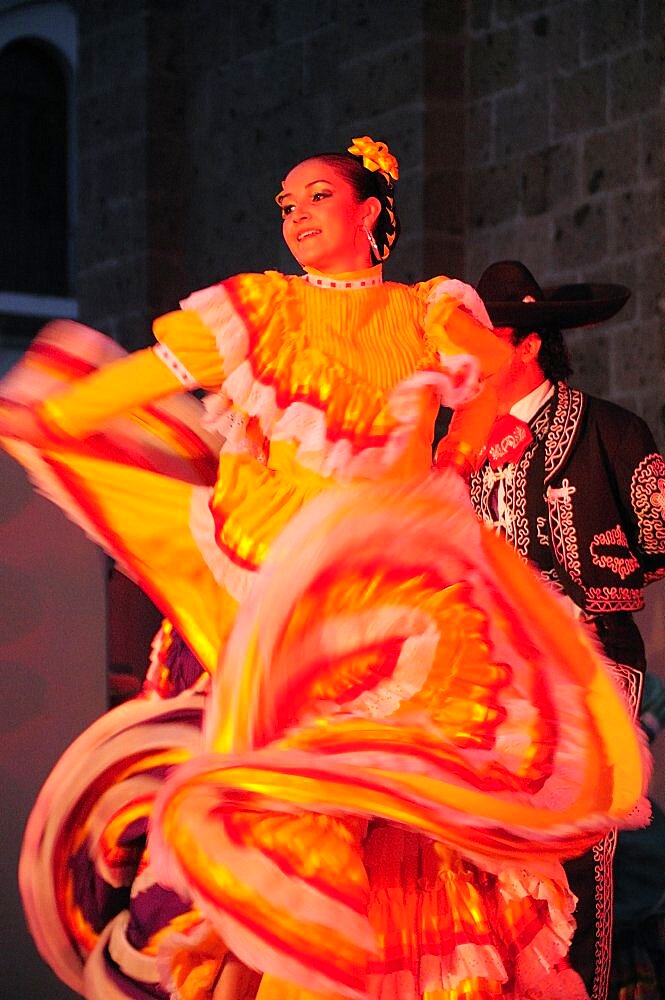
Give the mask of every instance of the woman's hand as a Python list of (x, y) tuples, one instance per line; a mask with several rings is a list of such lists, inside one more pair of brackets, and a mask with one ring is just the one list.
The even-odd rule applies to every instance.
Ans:
[(33, 446), (43, 448), (54, 444), (54, 438), (48, 434), (43, 424), (31, 406), (4, 402), (0, 402), (0, 437), (10, 438), (23, 441)]
[(437, 469), (454, 468), (465, 480), (477, 468), (491, 429), (497, 414), (497, 397), (491, 378), (486, 378), (478, 395), (454, 411), (447, 433), (442, 439), (437, 447), (434, 465)]

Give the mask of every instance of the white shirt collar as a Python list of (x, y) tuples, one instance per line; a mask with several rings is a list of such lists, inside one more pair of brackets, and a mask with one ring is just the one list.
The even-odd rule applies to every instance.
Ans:
[(528, 394), (514, 404), (510, 409), (511, 414), (527, 423), (531, 420), (546, 401), (550, 398), (554, 391), (554, 386), (551, 381), (546, 379), (538, 386)]

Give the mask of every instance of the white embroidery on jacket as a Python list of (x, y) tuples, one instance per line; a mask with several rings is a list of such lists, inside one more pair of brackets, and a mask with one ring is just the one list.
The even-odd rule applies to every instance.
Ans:
[(665, 459), (658, 453), (652, 453), (644, 458), (634, 471), (631, 483), (631, 501), (637, 516), (640, 542), (646, 553), (662, 553), (665, 549)]
[(541, 515), (536, 518), (536, 524), (537, 536), (540, 544), (549, 547), (550, 543), (549, 535), (547, 530), (548, 524), (547, 519)]
[[(584, 395), (580, 390), (570, 388), (566, 383), (557, 383), (557, 402), (547, 434), (545, 445), (545, 471), (546, 481), (563, 465), (572, 446), (583, 410)], [(549, 412), (549, 408), (544, 410), (540, 419), (544, 418), (546, 429)], [(534, 423), (534, 434), (538, 433)]]
[(615, 829), (593, 847), (595, 886), (595, 900), (596, 922), (594, 977), (591, 1000), (606, 1000), (608, 990), (611, 959), (611, 944), (613, 917), (613, 903), (614, 891), (613, 864), (617, 837)]
[[(622, 580), (639, 570), (639, 563), (630, 550), (628, 540), (620, 524), (612, 528), (594, 535), (590, 545), (590, 553), (592, 561), (596, 566), (607, 569), (619, 576)], [(602, 549), (609, 547), (626, 549), (629, 554), (625, 556), (603, 552)]]
[(640, 610), (644, 605), (643, 593), (641, 589), (611, 586), (612, 587), (593, 587), (586, 588), (587, 600), (585, 607), (587, 611), (597, 613), (613, 612), (618, 610), (633, 611)]
[(577, 491), (567, 478), (562, 480), (561, 487), (555, 488), (549, 485), (546, 492), (546, 500), (549, 508), (552, 543), (556, 560), (575, 582), (582, 586), (581, 566), (579, 556), (579, 549), (573, 517), (573, 508), (571, 498)]

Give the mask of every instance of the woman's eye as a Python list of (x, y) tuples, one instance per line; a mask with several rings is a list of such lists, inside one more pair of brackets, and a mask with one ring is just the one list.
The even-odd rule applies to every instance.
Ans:
[(293, 204), (281, 204), (281, 215), (283, 219), (285, 218), (293, 212), (295, 207)]
[(325, 198), (330, 197), (330, 192), (322, 191), (317, 191), (312, 196), (312, 201), (319, 201)]

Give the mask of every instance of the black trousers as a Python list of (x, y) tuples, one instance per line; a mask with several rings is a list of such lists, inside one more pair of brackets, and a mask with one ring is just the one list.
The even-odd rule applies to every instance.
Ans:
[[(616, 845), (616, 832), (612, 832), (587, 853), (564, 864), (570, 887), (578, 899), (575, 912), (576, 928), (569, 954), (570, 963), (583, 979), (591, 1000), (607, 1000), (610, 974), (613, 909), (613, 862)], [(646, 667), (643, 641), (631, 615), (626, 612), (616, 612), (585, 619), (596, 634), (608, 659), (613, 662), (613, 671), (625, 695), (634, 719), (638, 717), (643, 673)]]

